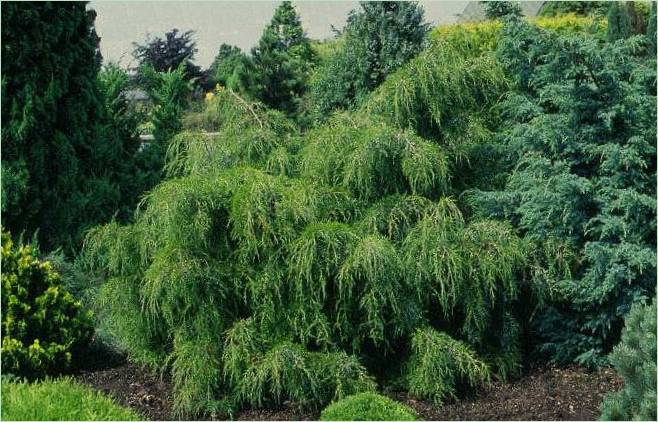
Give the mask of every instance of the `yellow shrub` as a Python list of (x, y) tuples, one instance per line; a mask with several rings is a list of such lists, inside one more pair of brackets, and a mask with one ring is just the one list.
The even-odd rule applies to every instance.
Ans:
[[(503, 25), (500, 20), (489, 20), (485, 21), (441, 26), (434, 29), (429, 37), (432, 42), (444, 41), (463, 53), (476, 56), (487, 51), (493, 51), (496, 47), (500, 31)], [(570, 14), (553, 17), (541, 17), (529, 19), (531, 22), (542, 28), (550, 30), (560, 34), (565, 34), (581, 32), (592, 32), (598, 35), (604, 35), (607, 23), (604, 19), (597, 19)]]
[(574, 14), (567, 14), (554, 17), (539, 17), (530, 20), (542, 28), (552, 30), (560, 34), (565, 34), (577, 32), (587, 32), (591, 30), (598, 34), (604, 34), (607, 26), (607, 21), (604, 19), (597, 19), (590, 17), (579, 16)]

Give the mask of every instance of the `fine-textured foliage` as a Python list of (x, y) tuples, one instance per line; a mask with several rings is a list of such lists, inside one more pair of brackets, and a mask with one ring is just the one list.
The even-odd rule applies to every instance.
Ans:
[(415, 412), (410, 408), (387, 397), (374, 393), (362, 393), (353, 395), (333, 403), (324, 409), (321, 414), (320, 420), (325, 421), (398, 421), (417, 420), (418, 418)]
[(336, 109), (348, 109), (361, 103), (368, 94), (386, 79), (385, 78), (412, 58), (421, 50), (428, 27), (424, 22), (424, 11), (416, 2), (392, 1), (385, 2), (361, 2), (362, 10), (350, 12), (347, 24), (340, 37), (335, 50), (328, 56), (311, 81), (311, 109), (321, 120), (328, 113)]
[(645, 305), (635, 304), (625, 319), (625, 327), (622, 333), (621, 341), (614, 349), (610, 356), (610, 361), (624, 381), (624, 386), (622, 390), (612, 393), (605, 397), (602, 406), (601, 420), (654, 420), (657, 414), (656, 399), (657, 395), (656, 390), (657, 375), (656, 366), (657, 341), (656, 336), (656, 301), (654, 297), (653, 303)]
[(8, 233), (2, 231), (2, 370), (6, 373), (33, 378), (65, 371), (70, 368), (73, 358), (90, 339), (92, 334), (91, 319), (89, 312), (82, 309), (82, 305), (62, 286), (59, 274), (53, 271), (50, 263), (38, 261), (35, 249), (28, 245), (15, 247)]
[[(172, 370), (175, 392), (175, 409), (182, 414), (212, 413), (225, 416), (242, 407), (274, 406), (285, 403), (318, 410), (333, 400), (376, 388), (371, 374), (381, 374), (387, 364), (399, 367), (410, 358), (409, 344), (416, 328), (429, 326), (465, 345), (476, 362), (486, 362), (492, 373), (502, 376), (514, 373), (519, 363), (517, 322), (508, 308), (517, 298), (516, 272), (525, 264), (521, 258), (524, 247), (505, 225), (488, 221), (466, 222), (457, 203), (445, 196), (454, 190), (451, 163), (469, 159), (470, 148), (461, 148), (457, 137), (450, 146), (427, 140), (380, 117), (361, 112), (334, 116), (326, 124), (300, 134), (288, 118), (227, 88), (219, 87), (200, 113), (186, 117), (187, 130), (174, 137), (168, 151), (168, 179), (144, 196), (131, 226), (113, 222), (90, 232), (79, 262), (106, 280), (95, 301), (104, 325), (136, 362)], [(476, 104), (476, 90), (464, 89), (462, 100), (452, 107), (457, 116), (468, 117), (455, 108)], [(428, 271), (415, 264), (414, 253), (432, 266)], [(434, 236), (449, 236), (437, 251)], [(442, 256), (454, 257), (465, 254), (444, 267)], [(462, 122), (454, 119), (441, 123), (447, 129)], [(446, 385), (460, 382), (458, 373)], [(471, 377), (474, 386), (486, 378)], [(218, 132), (209, 136), (198, 130)]]
[(488, 382), (490, 375), (490, 370), (486, 363), (480, 360), (472, 349), (464, 343), (454, 339), (444, 333), (439, 332), (431, 328), (420, 328), (414, 334), (412, 340), (412, 355), (409, 364), (408, 382), (410, 393), (430, 399), (436, 404), (440, 406), (446, 398), (455, 398), (455, 388), (460, 383), (465, 383), (474, 386)]
[(16, 421), (38, 421), (53, 420), (88, 421), (92, 420), (105, 421), (115, 420), (122, 421), (142, 420), (142, 418), (133, 411), (118, 405), (113, 400), (98, 392), (78, 384), (70, 378), (62, 378), (55, 380), (49, 379), (33, 383), (9, 380), (3, 377), (2, 382), (2, 419)]
[(2, 215), (3, 225), (17, 235), (24, 231), (31, 237), (36, 231), (41, 245), (46, 251), (61, 247), (69, 254), (80, 246), (85, 230), (91, 226), (108, 221), (117, 211), (124, 207), (118, 218), (124, 220), (130, 216), (126, 208), (132, 209), (139, 190), (132, 185), (133, 159), (138, 146), (133, 136), (125, 136), (130, 123), (123, 119), (116, 119), (116, 87), (107, 86), (108, 79), (97, 80), (100, 64), (94, 27), (95, 12), (86, 9), (85, 3), (13, 3), (2, 6)]
[[(493, 129), (498, 125), (495, 105), (509, 84), (492, 56), (436, 47), (428, 51), (427, 80), (419, 84), (413, 71), (424, 63), (414, 60), (388, 79), (417, 87), (421, 95), (412, 98), (415, 110), (423, 110), (417, 121), (396, 112), (383, 100), (390, 85), (387, 81), (362, 110), (334, 115), (323, 124), (302, 133), (281, 111), (273, 111), (246, 95), (221, 86), (204, 102), (204, 110), (185, 116), (186, 129), (172, 139), (167, 154), (168, 178), (143, 197), (131, 226), (113, 222), (90, 232), (79, 262), (106, 280), (94, 301), (104, 326), (137, 363), (172, 370), (175, 392), (175, 409), (182, 414), (207, 413), (226, 416), (239, 407), (275, 406), (286, 402), (315, 410), (346, 395), (375, 390), (374, 375), (407, 376), (412, 369), (420, 385), (447, 370), (441, 392), (421, 385), (422, 394), (440, 400), (463, 386), (478, 386), (491, 376), (506, 377), (519, 371), (521, 327), (512, 308), (520, 294), (519, 273), (528, 264), (541, 273), (542, 253), (524, 260), (527, 244), (519, 241), (507, 224), (467, 218), (458, 199), (465, 185), (488, 186), (495, 166), (465, 172), (466, 166), (484, 167)], [(438, 342), (432, 354), (441, 357), (448, 369), (423, 364), (423, 351), (410, 348), (420, 327)], [(430, 97), (437, 93), (457, 98), (446, 107)], [(457, 357), (445, 353), (445, 345), (463, 350)], [(450, 70), (446, 57), (453, 59), (456, 69)]]

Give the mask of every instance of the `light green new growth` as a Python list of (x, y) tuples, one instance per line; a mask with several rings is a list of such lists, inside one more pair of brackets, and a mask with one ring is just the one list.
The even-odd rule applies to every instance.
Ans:
[(458, 383), (464, 383), (474, 386), (489, 382), (490, 376), (490, 370), (486, 363), (480, 360), (473, 349), (464, 343), (454, 339), (442, 332), (427, 327), (416, 330), (412, 338), (412, 355), (409, 364), (409, 371), (408, 375), (409, 391), (413, 394), (430, 399), (438, 405), (442, 404), (444, 399), (448, 397), (455, 398), (455, 388)]
[[(463, 375), (475, 384), (489, 378), (476, 353), (481, 353), (497, 374), (516, 364), (515, 348), (501, 342), (503, 305), (516, 297), (515, 271), (522, 265), (522, 245), (506, 225), (485, 221), (467, 223), (455, 201), (449, 198), (455, 163), (467, 160), (470, 149), (460, 148), (461, 137), (428, 140), (377, 116), (356, 113), (335, 115), (327, 124), (300, 134), (286, 117), (240, 97), (228, 89), (220, 89), (201, 114), (185, 118), (188, 129), (175, 137), (168, 151), (168, 179), (143, 197), (131, 226), (112, 223), (89, 232), (81, 262), (107, 278), (95, 302), (107, 328), (136, 362), (173, 370), (175, 409), (181, 416), (205, 413), (226, 416), (240, 406), (271, 406), (288, 401), (298, 406), (317, 409), (341, 397), (377, 388), (370, 372), (381, 359), (409, 360), (405, 349), (419, 327), (440, 323), (457, 339), (463, 339), (473, 346), (454, 359), (458, 368), (470, 357), (464, 373), (452, 369), (445, 383), (449, 387)], [(492, 87), (468, 88), (452, 109), (480, 106), (485, 96), (489, 102)], [(472, 117), (468, 128), (484, 126), (480, 117)], [(415, 374), (436, 369), (412, 364)], [(446, 135), (450, 133), (448, 120), (441, 120)], [(415, 351), (412, 362), (422, 362)], [(433, 399), (452, 390), (446, 391), (432, 394)], [(441, 119), (456, 119), (442, 112)]]

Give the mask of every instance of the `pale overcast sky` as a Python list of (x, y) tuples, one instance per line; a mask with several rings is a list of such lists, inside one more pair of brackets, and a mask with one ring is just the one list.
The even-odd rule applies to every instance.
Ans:
[[(247, 51), (257, 43), (264, 27), (270, 20), (274, 10), (280, 2), (268, 1), (91, 1), (89, 7), (97, 11), (96, 28), (101, 40), (101, 51), (105, 61), (119, 61), (122, 66), (132, 65), (132, 42), (142, 42), (148, 33), (161, 36), (173, 27), (184, 31), (190, 29), (195, 30), (198, 50), (195, 62), (206, 68), (212, 61), (221, 43), (234, 44)], [(303, 25), (309, 37), (317, 39), (323, 39), (332, 35), (331, 24), (340, 29), (344, 24), (347, 14), (352, 9), (359, 7), (357, 1), (300, 1), (294, 3), (301, 17)], [(468, 1), (420, 1), (425, 10), (426, 20), (434, 25), (454, 22), (457, 14), (462, 12)]]

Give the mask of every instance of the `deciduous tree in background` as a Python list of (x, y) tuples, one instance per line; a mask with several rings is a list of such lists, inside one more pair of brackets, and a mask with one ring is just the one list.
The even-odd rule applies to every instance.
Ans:
[(186, 81), (201, 76), (200, 68), (192, 63), (197, 50), (196, 43), (193, 39), (195, 32), (191, 30), (181, 32), (175, 28), (165, 34), (164, 38), (158, 37), (148, 37), (143, 44), (133, 43), (134, 46), (133, 55), (138, 62), (138, 69), (145, 66), (149, 66), (158, 72), (165, 72), (177, 70), (181, 64), (184, 66), (184, 73)]

